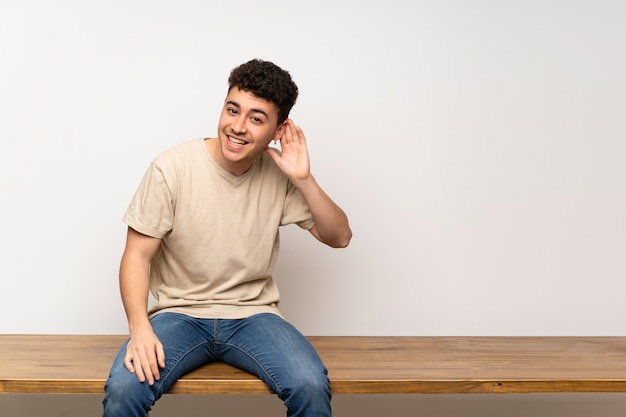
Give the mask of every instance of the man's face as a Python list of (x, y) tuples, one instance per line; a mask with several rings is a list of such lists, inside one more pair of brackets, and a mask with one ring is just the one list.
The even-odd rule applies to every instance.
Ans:
[(284, 125), (277, 126), (278, 116), (278, 110), (275, 104), (246, 91), (233, 87), (227, 95), (220, 118), (218, 128), (219, 148), (216, 157), (218, 164), (227, 171), (235, 175), (240, 175), (244, 173), (251, 167), (255, 160), (267, 147), (272, 140), (280, 138)]

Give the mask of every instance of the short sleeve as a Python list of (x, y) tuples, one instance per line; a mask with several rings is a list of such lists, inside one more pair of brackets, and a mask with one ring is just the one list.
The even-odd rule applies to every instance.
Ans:
[(300, 227), (307, 230), (311, 229), (315, 225), (308, 204), (298, 189), (289, 181), (287, 191), (287, 195), (285, 200), (285, 204), (281, 221), (281, 226), (295, 223)]
[(153, 162), (148, 169), (143, 178), (134, 196), (131, 201), (123, 219), (128, 226), (141, 233), (156, 238), (161, 238), (172, 229), (174, 218), (174, 207), (171, 190), (165, 178), (162, 170)]

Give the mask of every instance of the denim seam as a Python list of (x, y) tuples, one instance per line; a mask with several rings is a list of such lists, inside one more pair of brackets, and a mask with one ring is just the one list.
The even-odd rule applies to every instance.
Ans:
[[(205, 344), (210, 343), (205, 340), (203, 341), (197, 342), (189, 348), (185, 350), (184, 354), (179, 357), (170, 368), (169, 372), (159, 381), (160, 385), (159, 389), (162, 390), (162, 387), (168, 379), (171, 374), (177, 367), (181, 361), (183, 359), (187, 356), (193, 351)], [(161, 392), (161, 395), (165, 393)]]
[(268, 379), (272, 381), (273, 385), (276, 386), (277, 391), (276, 393), (280, 398), (283, 393), (282, 389), (279, 383), (269, 371), (268, 368), (253, 355), (246, 350), (237, 345), (229, 343), (224, 343), (222, 344), (235, 349), (245, 354), (256, 363), (267, 377)]

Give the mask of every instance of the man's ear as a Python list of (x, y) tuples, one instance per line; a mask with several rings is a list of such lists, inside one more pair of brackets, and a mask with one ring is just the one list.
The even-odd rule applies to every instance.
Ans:
[(286, 120), (280, 124), (277, 129), (273, 140), (276, 141), (280, 141), (280, 140), (283, 135), (287, 124), (287, 120)]

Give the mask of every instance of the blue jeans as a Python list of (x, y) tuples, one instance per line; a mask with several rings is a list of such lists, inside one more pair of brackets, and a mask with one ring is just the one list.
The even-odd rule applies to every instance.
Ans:
[(123, 417), (146, 416), (156, 401), (184, 374), (209, 362), (218, 361), (227, 363), (256, 375), (268, 385), (284, 403), (287, 409), (287, 417), (331, 417), (330, 402), (331, 398), (330, 387), (327, 371), (315, 350), (304, 336), (293, 326), (275, 314), (259, 314), (243, 319), (199, 319), (176, 313), (163, 313), (154, 317), (151, 321), (154, 330), (164, 347), (166, 359), (165, 366), (160, 372), (160, 378), (151, 386), (146, 382), (140, 384), (135, 374), (131, 374), (125, 367), (123, 362), (126, 346), (122, 347), (114, 362), (105, 387), (104, 417)]

